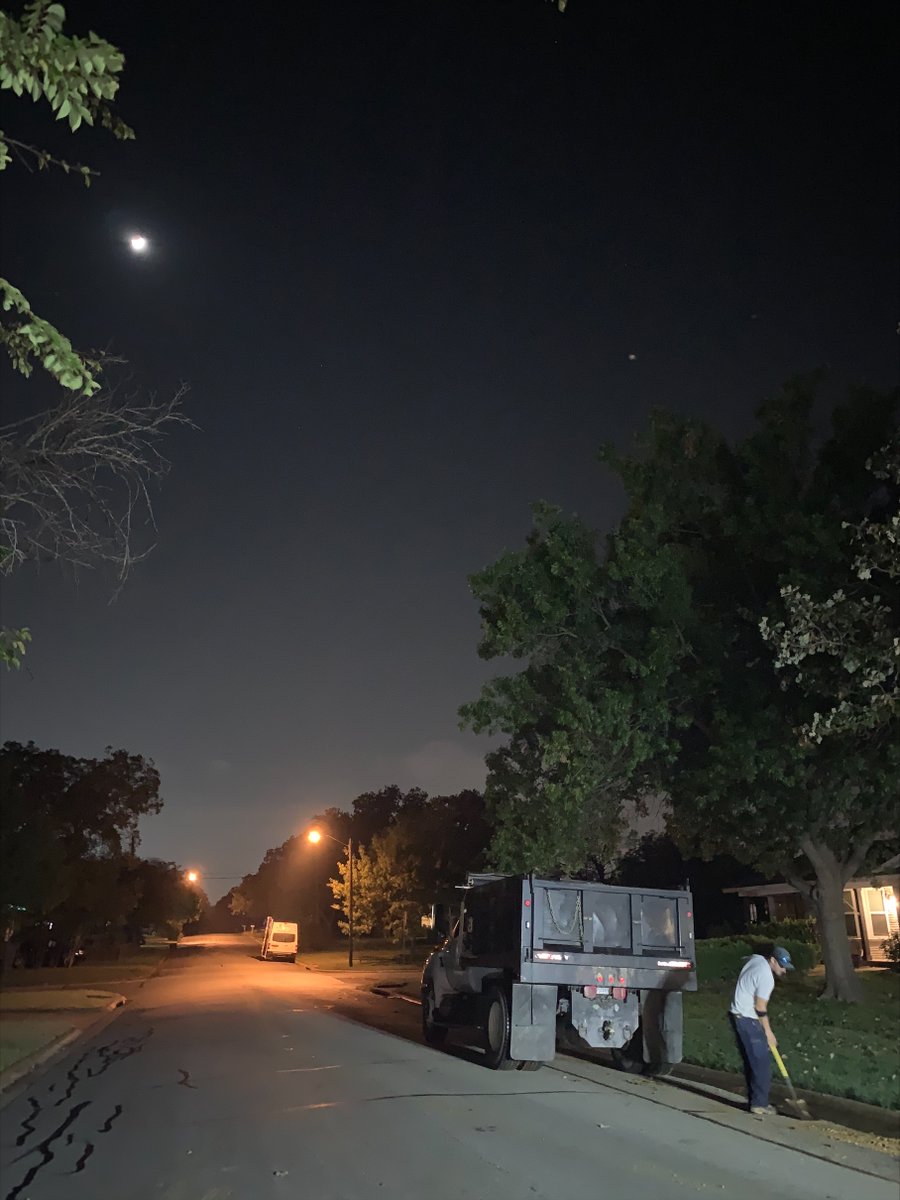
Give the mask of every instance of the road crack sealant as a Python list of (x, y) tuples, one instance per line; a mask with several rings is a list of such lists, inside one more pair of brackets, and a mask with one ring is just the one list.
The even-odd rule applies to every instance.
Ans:
[[(15, 1146), (20, 1149), (35, 1135), (41, 1118), (72, 1100), (78, 1088), (103, 1075), (113, 1065), (141, 1052), (154, 1031), (150, 1026), (142, 1034), (117, 1040), (86, 1050), (66, 1072), (67, 1085), (64, 1093), (47, 1106), (33, 1096), (26, 1097), (30, 1112), (22, 1119)], [(56, 1157), (55, 1145), (62, 1139), (62, 1145), (68, 1148), (75, 1144), (75, 1133), (69, 1129), (94, 1101), (87, 1099), (70, 1105), (68, 1113), (50, 1134), (14, 1158), (13, 1165), (38, 1155), (38, 1161), (31, 1163), (21, 1180), (5, 1193), (3, 1200), (17, 1200), (36, 1178)], [(81, 1143), (82, 1148), (71, 1174), (81, 1173), (95, 1152), (95, 1144), (86, 1138)], [(122, 1104), (116, 1104), (111, 1114), (96, 1131), (101, 1134), (107, 1134), (124, 1111)], [(56, 1086), (55, 1082), (46, 1089), (47, 1097), (52, 1094)]]

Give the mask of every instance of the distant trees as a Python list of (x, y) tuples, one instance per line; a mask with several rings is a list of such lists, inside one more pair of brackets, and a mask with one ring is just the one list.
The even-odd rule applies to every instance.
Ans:
[(188, 881), (183, 870), (176, 863), (153, 859), (138, 859), (126, 870), (126, 878), (135, 888), (137, 899), (128, 916), (128, 924), (134, 941), (139, 940), (141, 931), (146, 928), (152, 928), (173, 940), (180, 937), (185, 925), (196, 922), (208, 907), (208, 900), (201, 887)]
[[(332, 808), (309, 821), (345, 844), (352, 833), (354, 845), (355, 927), (358, 933), (375, 932), (399, 939), (404, 928), (411, 934), (422, 914), (464, 880), (466, 871), (482, 866), (490, 834), (481, 793), (467, 790), (455, 795), (430, 797), (418, 787), (405, 791), (393, 784), (362, 794), (354, 800), (350, 811)], [(326, 838), (313, 848), (302, 833), (268, 851), (258, 869), (228, 894), (228, 916), (258, 923), (268, 915), (301, 923), (301, 944), (311, 949), (329, 942), (340, 927), (346, 931), (347, 874), (346, 857), (335, 843)]]
[[(588, 853), (617, 836), (624, 803), (663, 792), (672, 806), (671, 828), (686, 849), (707, 856), (725, 852), (760, 870), (785, 875), (808, 896), (816, 911), (827, 971), (827, 994), (843, 999), (858, 998), (843, 915), (842, 886), (892, 830), (892, 806), (900, 789), (900, 732), (896, 707), (878, 705), (882, 719), (866, 728), (853, 721), (817, 740), (802, 733), (842, 701), (842, 681), (810, 664), (800, 680), (777, 666), (759, 626), (798, 631), (785, 602), (792, 595), (828, 599), (845, 587), (858, 536), (875, 538), (893, 563), (896, 544), (872, 509), (879, 489), (865, 465), (896, 437), (900, 396), (859, 389), (833, 411), (831, 433), (823, 439), (813, 436), (814, 379), (799, 379), (760, 408), (755, 430), (734, 445), (708, 425), (659, 411), (629, 457), (605, 448), (601, 456), (624, 484), (628, 508), (604, 546), (584, 524), (546, 505), (536, 507), (534, 531), (522, 551), (510, 553), (471, 579), (482, 617), (481, 656), (520, 659), (522, 670), (494, 680), (461, 713), (465, 725), (508, 739), (488, 760), (487, 804), (497, 829), (491, 853), (503, 869), (576, 869)], [(845, 609), (845, 641), (878, 650), (882, 622), (893, 618), (869, 608)], [(849, 652), (836, 660), (846, 678), (863, 680)], [(891, 607), (889, 577), (877, 580), (878, 610)]]
[(0, 902), (7, 941), (29, 923), (39, 931), (54, 925), (56, 941), (64, 941), (72, 951), (89, 935), (115, 942), (128, 929), (137, 938), (142, 925), (154, 925), (171, 931), (195, 916), (202, 901), (202, 894), (186, 887), (175, 865), (140, 860), (135, 853), (140, 818), (161, 810), (158, 773), (152, 763), (141, 756), (110, 748), (101, 759), (80, 758), (9, 741), (0, 750)]
[[(399, 942), (404, 935), (412, 937), (422, 915), (436, 902), (444, 898), (465, 880), (467, 871), (482, 869), (491, 833), (485, 814), (483, 795), (477, 791), (469, 790), (450, 796), (427, 797), (419, 791), (411, 803), (408, 795), (398, 806), (388, 826), (371, 838), (370, 843), (359, 850), (354, 866), (354, 921), (359, 932), (379, 931)], [(347, 930), (348, 886), (348, 863), (338, 862), (338, 877), (329, 881), (336, 907), (342, 916), (341, 929)]]

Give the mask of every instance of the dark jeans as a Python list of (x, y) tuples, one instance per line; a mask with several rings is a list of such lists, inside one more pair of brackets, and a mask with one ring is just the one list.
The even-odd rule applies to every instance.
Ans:
[(729, 1015), (732, 1023), (743, 1062), (750, 1107), (768, 1107), (771, 1082), (771, 1057), (765, 1033), (761, 1023), (758, 1019)]

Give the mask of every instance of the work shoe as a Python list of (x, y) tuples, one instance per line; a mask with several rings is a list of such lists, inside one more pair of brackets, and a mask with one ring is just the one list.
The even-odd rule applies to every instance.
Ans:
[(749, 1109), (750, 1113), (755, 1116), (761, 1117), (769, 1115), (777, 1115), (777, 1109), (771, 1105), (766, 1107), (760, 1106), (754, 1106)]

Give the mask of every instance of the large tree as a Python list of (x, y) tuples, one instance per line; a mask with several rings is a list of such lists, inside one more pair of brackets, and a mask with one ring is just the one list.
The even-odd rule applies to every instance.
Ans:
[(54, 918), (74, 937), (90, 922), (124, 922), (140, 899), (140, 889), (130, 875), (141, 817), (160, 811), (159, 776), (153, 764), (141, 756), (110, 748), (101, 759), (80, 758), (9, 741), (0, 750), (0, 904), (5, 915), (23, 912), (38, 920)]
[(850, 728), (818, 743), (798, 735), (821, 707), (821, 699), (778, 672), (758, 628), (763, 617), (784, 618), (783, 587), (825, 595), (841, 586), (853, 530), (870, 510), (874, 488), (865, 463), (897, 429), (898, 396), (858, 390), (833, 413), (831, 434), (819, 442), (813, 435), (814, 380), (794, 380), (777, 399), (762, 406), (752, 435), (733, 445), (708, 425), (658, 412), (632, 455), (601, 454), (623, 481), (628, 503), (623, 521), (602, 547), (583, 523), (541, 506), (529, 544), (472, 579), (484, 626), (481, 654), (525, 658), (524, 670), (486, 685), (479, 700), (461, 710), (465, 723), (510, 739), (489, 761), (488, 794), (498, 819), (495, 859), (504, 867), (571, 867), (617, 828), (624, 802), (658, 790), (669, 795), (675, 831), (685, 847), (710, 855), (724, 851), (764, 871), (781, 872), (809, 893), (816, 909), (826, 962), (828, 994), (844, 999), (858, 998), (843, 916), (843, 886), (890, 830), (900, 775), (900, 747), (895, 718), (865, 732)]
[(129, 865), (125, 877), (135, 886), (136, 900), (126, 919), (133, 939), (139, 942), (143, 928), (151, 928), (174, 939), (178, 938), (186, 924), (198, 920), (208, 906), (208, 900), (201, 887), (187, 879), (185, 873), (176, 863), (153, 859), (139, 859)]

